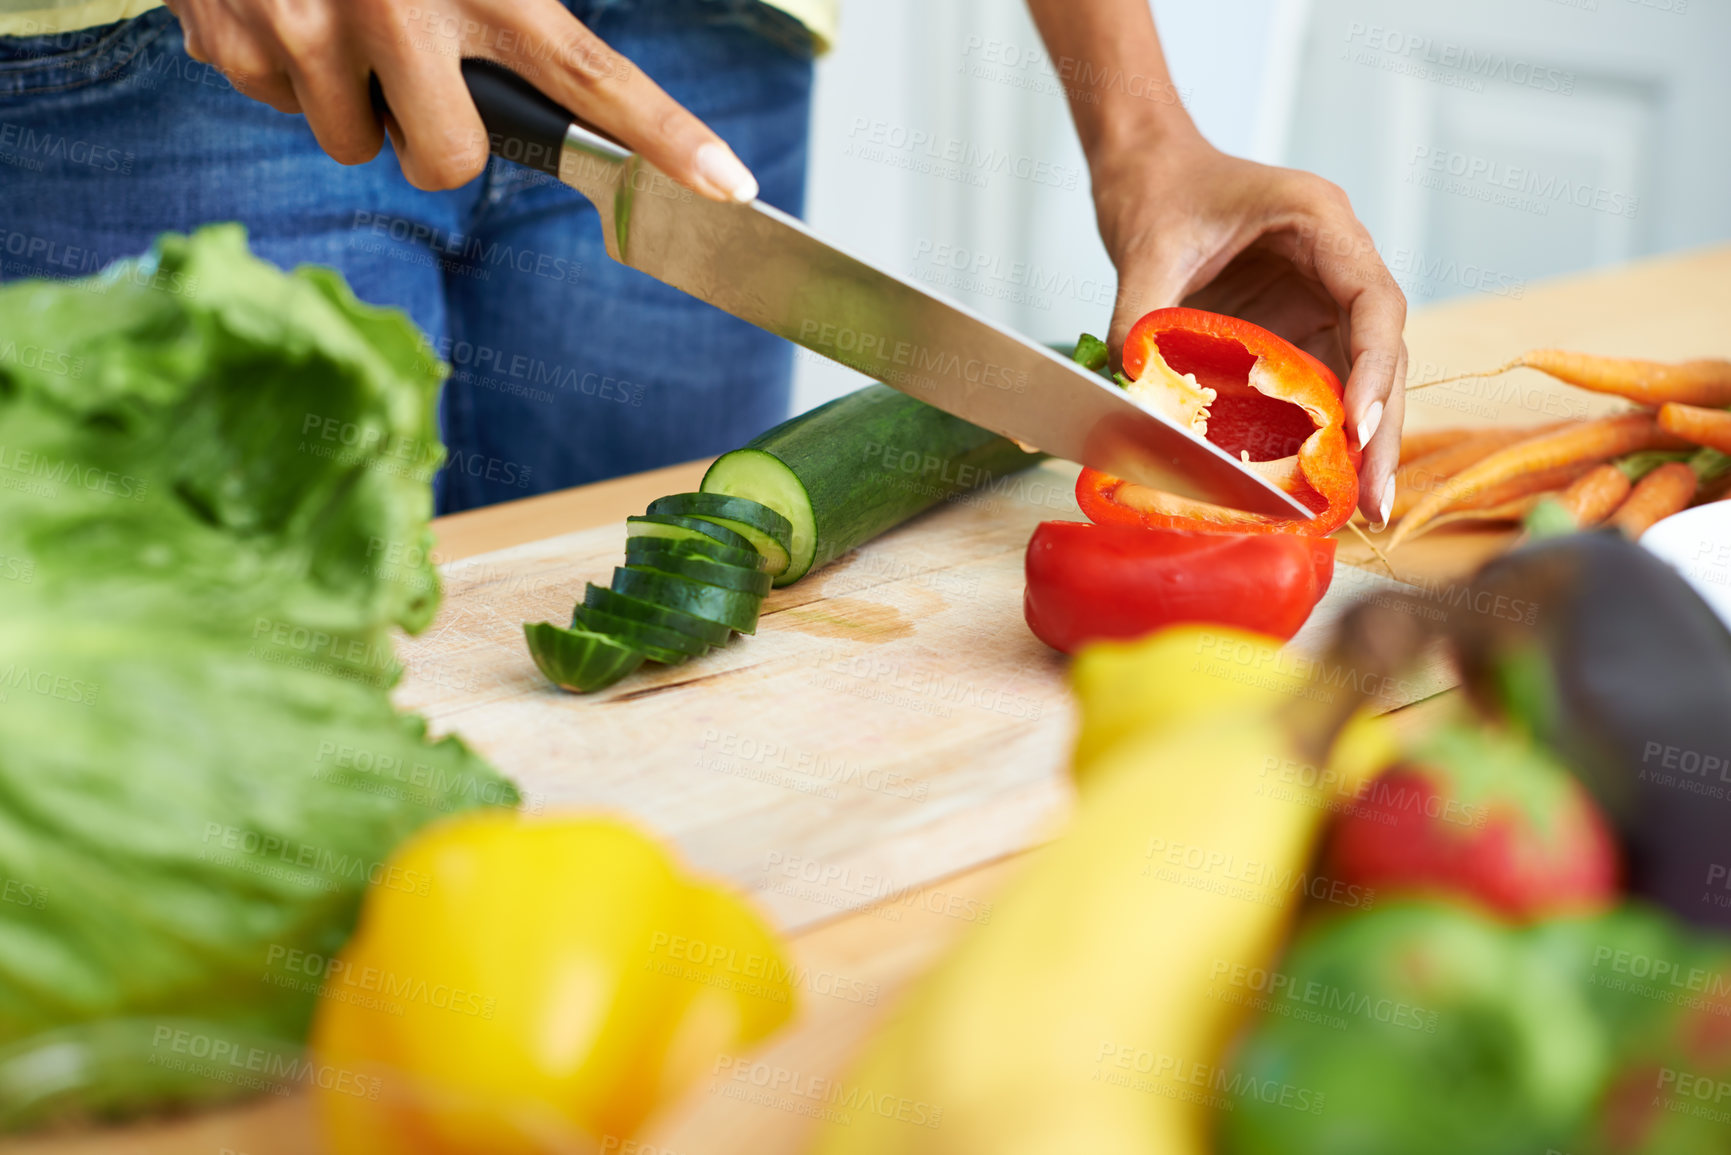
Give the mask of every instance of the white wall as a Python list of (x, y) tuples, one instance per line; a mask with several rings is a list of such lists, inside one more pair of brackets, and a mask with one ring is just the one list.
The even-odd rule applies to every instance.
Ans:
[[(1085, 167), (1060, 85), (1024, 7), (1016, 0), (845, 0), (840, 46), (819, 63), (814, 105), (807, 219), (826, 236), (888, 269), (918, 280), (1044, 342), (1071, 341), (1081, 330), (1101, 331), (1109, 319), (1116, 279), (1095, 231)], [(1221, 148), (1247, 155), (1268, 154), (1265, 102), (1268, 48), (1287, 0), (1161, 0), (1155, 7), (1176, 83), (1202, 130)], [(859, 386), (860, 375), (803, 352), (797, 362), (794, 409), (801, 411)]]
[[(1730, 0), (1153, 0), (1174, 81), (1204, 135), (1231, 154), (1312, 168), (1344, 185), (1416, 304), (1466, 292), (1507, 291), (1511, 283), (1731, 236), (1731, 76), (1721, 59), (1731, 37)], [(807, 216), (819, 231), (869, 260), (960, 300), (1039, 341), (1057, 342), (1104, 328), (1110, 315), (1115, 280), (1094, 228), (1087, 176), (1059, 83), (1020, 0), (844, 0), (841, 43), (818, 67)], [(1488, 157), (1638, 199), (1633, 215), (1555, 205), (1542, 214), (1412, 180), (1414, 150), (1421, 146)], [(1509, 83), (1468, 84), (1455, 75), (1422, 74), (1424, 53), (1464, 49), (1498, 52), (1578, 78), (1568, 98)], [(858, 387), (861, 376), (802, 352), (795, 381), (796, 412)], [(1430, 49), (1342, 59), (1343, 38), (1377, 25), (1397, 28), (1407, 43), (1430, 36)]]

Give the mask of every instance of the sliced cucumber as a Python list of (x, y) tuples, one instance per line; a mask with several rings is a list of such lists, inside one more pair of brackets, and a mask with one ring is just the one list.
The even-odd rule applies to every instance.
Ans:
[(742, 633), (754, 634), (762, 599), (758, 595), (711, 585), (684, 576), (641, 566), (616, 567), (611, 587), (615, 592), (647, 601), (720, 624)]
[(613, 684), (639, 667), (646, 658), (646, 653), (615, 638), (581, 629), (565, 629), (547, 622), (525, 623), (524, 630), (530, 652), (538, 668), (552, 681), (561, 687), (579, 692), (591, 692)]
[(754, 527), (786, 546), (791, 544), (792, 525), (786, 518), (771, 508), (746, 498), (698, 491), (671, 495), (656, 499), (648, 508), (647, 513), (703, 517), (723, 521), (736, 521)]
[(689, 516), (709, 521), (738, 533), (752, 541), (754, 546), (768, 561), (766, 568), (773, 574), (785, 570), (792, 541), (792, 523), (772, 508), (747, 498), (717, 493), (699, 492), (673, 495), (658, 499), (649, 506), (648, 513)]
[(1042, 459), (1042, 455), (1026, 453), (1012, 442), (882, 385), (871, 385), (783, 423), (713, 462), (700, 485), (703, 492), (747, 498), (781, 513), (792, 524), (790, 563), (775, 576), (774, 585), (784, 586), (949, 497), (982, 484), (1001, 486), (1005, 477)]
[(771, 576), (781, 574), (788, 568), (791, 558), (789, 547), (773, 537), (747, 524), (726, 519), (692, 515), (692, 520), (710, 522), (721, 528), (729, 529), (747, 538), (763, 559), (762, 569)]
[(758, 552), (750, 539), (729, 528), (708, 520), (676, 515), (651, 514), (626, 518), (628, 536), (661, 537), (672, 539), (694, 539), (716, 543), (743, 551)]
[(714, 561), (758, 571), (762, 571), (764, 556), (754, 549), (738, 550), (694, 533), (691, 537), (676, 537), (636, 535), (628, 537), (626, 545), (628, 559), (634, 550), (639, 551), (672, 548), (682, 549)]
[(626, 558), (628, 566), (641, 565), (691, 578), (698, 581), (763, 597), (771, 587), (771, 575), (763, 571), (715, 561), (679, 545), (654, 542), (634, 546), (628, 542)]
[(697, 654), (707, 651), (707, 645), (699, 640), (676, 632), (642, 624), (579, 605), (574, 609), (572, 629), (578, 629), (613, 637), (629, 647), (642, 651), (650, 660), (666, 665), (676, 665)]
[(611, 615), (686, 634), (710, 646), (722, 646), (730, 639), (731, 631), (726, 625), (640, 598), (620, 593), (591, 583), (586, 586), (584, 606), (600, 610)]

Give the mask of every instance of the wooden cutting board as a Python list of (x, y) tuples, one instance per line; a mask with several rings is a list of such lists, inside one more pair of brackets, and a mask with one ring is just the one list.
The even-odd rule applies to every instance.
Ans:
[[(578, 696), (550, 686), (530, 660), (521, 635), (524, 621), (566, 622), (587, 581), (605, 584), (624, 553), (623, 523), (566, 534), (446, 565), (446, 606), (431, 630), (399, 648), (408, 669), (397, 702), (429, 717), (438, 732), (456, 731), (522, 787), (532, 807), (587, 807), (627, 813), (676, 843), (693, 864), (751, 889), (780, 926), (791, 930), (874, 903), (890, 919), (915, 902), (930, 909), (973, 901), (928, 888), (930, 881), (1041, 841), (1068, 811), (1067, 763), (1074, 719), (1063, 680), (1068, 660), (1035, 639), (1022, 621), (1023, 551), (1037, 521), (1081, 518), (1073, 497), (1075, 466), (1051, 461), (1016, 477), (1002, 492), (962, 495), (766, 600), (757, 634), (677, 667), (648, 666), (605, 692)], [(1363, 569), (1341, 566), (1329, 595), (1292, 647), (1316, 654), (1334, 617), (1357, 596), (1395, 585)], [(1445, 687), (1440, 672), (1390, 706)]]

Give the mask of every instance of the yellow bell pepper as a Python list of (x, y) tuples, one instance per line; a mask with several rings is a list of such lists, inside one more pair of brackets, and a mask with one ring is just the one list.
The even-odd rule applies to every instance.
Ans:
[(654, 1109), (689, 1086), (722, 1053), (750, 1045), (783, 1024), (794, 1008), (789, 964), (771, 929), (734, 894), (684, 875), (658, 844), (615, 820), (481, 811), (430, 826), (401, 847), (368, 897), (356, 935), (328, 971), (310, 1042), (322, 1069), (337, 1073), (317, 1094), (319, 1114), (333, 1155), (523, 1155), (622, 1147)]
[[(1278, 639), (1224, 626), (1175, 627), (1132, 642), (1098, 642), (1085, 648), (1072, 667), (1070, 680), (1081, 714), (1071, 768), (1079, 784), (1088, 782), (1093, 766), (1121, 740), (1154, 731), (1168, 731), (1211, 715), (1277, 714), (1294, 704), (1309, 701), (1326, 706), (1334, 695), (1347, 693), (1337, 672), (1282, 648)], [(1355, 716), (1336, 739), (1331, 761), (1360, 781), (1397, 759), (1400, 744), (1392, 728), (1365, 713)]]
[(1377, 761), (1374, 742), (1361, 726), (1326, 772), (1306, 765), (1287, 725), (1287, 707), (1304, 681), (1284, 674), (1273, 642), (1251, 635), (1181, 626), (1133, 644), (1090, 647), (1078, 661), (1072, 678), (1082, 707), (1077, 770), (1087, 765), (1072, 826), (1028, 865), (986, 926), (977, 927), (922, 985), (845, 1081), (872, 1096), (926, 1103), (943, 1115), (940, 1129), (918, 1128), (878, 1112), (826, 1130), (817, 1149), (824, 1155), (1071, 1155), (1201, 1155), (1208, 1150), (1213, 1105), (1237, 1092), (1220, 1059), (1245, 1009), (1209, 986), (1235, 967), (1268, 967), (1292, 912), (1316, 887), (1308, 866), (1332, 796), (1351, 798)]

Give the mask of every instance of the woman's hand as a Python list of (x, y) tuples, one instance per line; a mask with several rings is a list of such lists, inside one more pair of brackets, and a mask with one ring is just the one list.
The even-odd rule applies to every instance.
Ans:
[(1119, 274), (1118, 296), (1108, 342), (1116, 353), (1133, 322), (1152, 309), (1182, 304), (1245, 318), (1286, 338), (1328, 364), (1346, 383), (1348, 426), (1365, 452), (1360, 472), (1360, 509), (1373, 524), (1386, 523), (1392, 500), (1404, 406), (1405, 350), (1402, 335), (1407, 302), (1340, 188), (1312, 174), (1262, 165), (1221, 154), (1193, 131), (1168, 133), (1142, 147), (1120, 145), (1092, 157), (1094, 197), (1100, 231)]
[(342, 164), (363, 164), (378, 154), (384, 134), (369, 97), (369, 75), (377, 73), (392, 111), (386, 125), (409, 182), (427, 190), (456, 187), (480, 174), (488, 157), (488, 137), (463, 81), (459, 60), (469, 56), (488, 58), (515, 70), (554, 100), (631, 147), (680, 183), (716, 200), (748, 201), (757, 195), (757, 181), (719, 137), (553, 0), (201, 0), (166, 0), (183, 26), (188, 54), (221, 70), (236, 88), (286, 113), (303, 113), (323, 149)]
[(1404, 405), (1405, 350), (1402, 338), (1406, 301), (1340, 189), (1316, 176), (1228, 157), (1208, 145), (1191, 122), (1167, 69), (1148, 0), (1026, 0), (1047, 49), (1064, 74), (1073, 118), (1089, 161), (1099, 229), (1120, 278), (1109, 342), (1116, 354), (1131, 324), (1148, 311), (1181, 303), (1244, 318), (1280, 334), (1324, 361), (1346, 382), (1345, 407), (1349, 426), (1365, 451), (1360, 472), (1359, 508), (1373, 524), (1386, 522), (1392, 504)]

